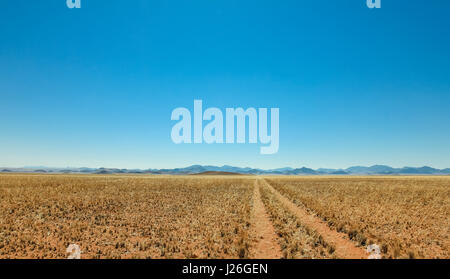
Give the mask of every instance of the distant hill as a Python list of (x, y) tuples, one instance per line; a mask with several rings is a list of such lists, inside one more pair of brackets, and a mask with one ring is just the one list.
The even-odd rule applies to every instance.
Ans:
[(351, 167), (345, 170), (347, 173), (354, 174), (393, 174), (395, 173), (395, 169), (391, 167), (383, 165), (373, 165), (375, 166), (367, 167), (359, 166)]
[(339, 171), (334, 171), (329, 173), (329, 174), (336, 175), (349, 175), (349, 173), (345, 171), (341, 170), (337, 170)]
[(364, 166), (355, 166), (344, 169), (319, 168), (317, 170), (305, 167), (297, 168), (293, 168), (289, 167), (265, 170), (256, 168), (244, 167), (245, 168), (226, 165), (222, 166), (198, 165), (194, 165), (183, 168), (163, 169), (130, 169), (108, 168), (68, 168), (29, 167), (19, 168), (2, 168), (1, 172), (46, 173), (68, 173), (91, 174), (148, 174), (187, 175), (192, 174), (215, 175), (239, 174), (262, 175), (354, 175), (450, 175), (450, 168), (440, 170), (428, 166), (418, 167), (411, 167), (395, 168), (384, 165), (376, 165), (368, 167)]
[(229, 172), (213, 171), (207, 171), (205, 172), (193, 174), (191, 175), (199, 175), (212, 176), (219, 175), (217, 176), (224, 175), (244, 175), (240, 173)]
[(406, 167), (399, 170), (399, 173), (404, 174), (435, 174), (440, 173), (440, 170), (428, 167), (415, 168), (411, 167)]
[(290, 171), (286, 171), (286, 174), (301, 175), (313, 175), (318, 174), (318, 172), (312, 169), (304, 167), (296, 169)]

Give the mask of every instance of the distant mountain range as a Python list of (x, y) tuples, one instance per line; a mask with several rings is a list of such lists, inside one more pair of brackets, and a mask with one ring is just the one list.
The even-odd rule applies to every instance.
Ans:
[(10, 168), (0, 168), (0, 172), (14, 172), (37, 173), (74, 173), (97, 174), (124, 174), (128, 173), (133, 174), (171, 174), (176, 175), (205, 173), (210, 172), (217, 172), (247, 174), (260, 175), (450, 175), (450, 168), (442, 169), (437, 169), (426, 166), (422, 167), (411, 167), (395, 168), (383, 165), (375, 165), (370, 167), (360, 166), (355, 166), (345, 169), (329, 169), (321, 168), (316, 170), (304, 167), (300, 168), (290, 168), (290, 167), (266, 170), (253, 168), (243, 168), (225, 165), (220, 167), (218, 166), (211, 166), (193, 165), (185, 168), (163, 169), (128, 169), (106, 168), (52, 168), (40, 166), (36, 167)]

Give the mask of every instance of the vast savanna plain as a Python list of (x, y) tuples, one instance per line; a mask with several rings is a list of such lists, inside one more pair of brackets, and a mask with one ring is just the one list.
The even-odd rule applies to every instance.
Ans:
[(96, 259), (137, 258), (141, 259), (200, 258), (226, 259), (253, 258), (317, 259), (330, 258), (450, 258), (450, 176), (258, 176), (224, 175), (168, 176), (160, 175), (89, 175), (55, 174), (10, 174), (0, 174), (0, 258), (68, 258), (68, 246), (75, 245), (81, 249), (81, 259)]

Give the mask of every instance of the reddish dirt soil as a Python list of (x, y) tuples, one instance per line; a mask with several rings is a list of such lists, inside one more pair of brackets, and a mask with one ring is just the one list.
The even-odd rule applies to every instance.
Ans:
[(251, 258), (262, 259), (280, 259), (282, 255), (281, 249), (278, 243), (276, 234), (274, 228), (266, 211), (263, 203), (261, 199), (259, 187), (259, 180), (255, 181), (253, 200), (252, 219), (253, 230), (253, 234), (255, 237), (255, 243), (252, 247), (250, 254)]
[(314, 230), (322, 236), (325, 241), (335, 247), (335, 253), (338, 258), (351, 259), (367, 259), (369, 255), (362, 247), (356, 247), (354, 243), (350, 240), (347, 237), (344, 233), (340, 233), (328, 227), (326, 223), (317, 217), (309, 213), (304, 209), (296, 205), (287, 198), (274, 189), (265, 179), (261, 179), (261, 183), (264, 183), (287, 208), (297, 217), (304, 226)]

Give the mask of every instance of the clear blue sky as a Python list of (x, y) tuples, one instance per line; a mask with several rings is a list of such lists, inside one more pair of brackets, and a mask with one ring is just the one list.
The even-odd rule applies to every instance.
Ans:
[[(82, 9), (67, 10), (64, 0), (31, 1), (27, 0), (2, 0), (0, 8), (0, 166), (16, 167), (27, 165), (144, 168), (179, 167), (194, 164), (232, 165), (271, 168), (287, 166), (330, 167), (336, 168), (357, 165), (387, 164), (395, 167), (428, 165), (439, 168), (450, 167), (450, 0), (382, 0), (382, 9), (368, 10), (364, 0), (309, 0), (305, 1), (223, 0), (111, 0), (82, 0)], [(206, 107), (280, 107), (280, 149), (276, 155), (259, 155), (259, 145), (174, 145), (169, 134), (174, 123), (169, 119), (173, 109), (182, 106), (192, 108), (194, 99), (202, 99)]]

